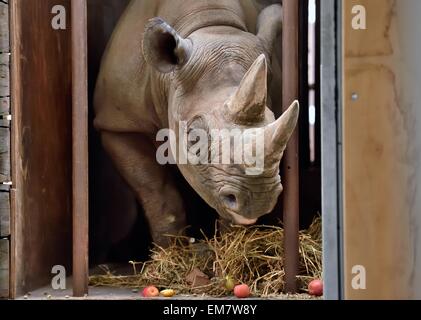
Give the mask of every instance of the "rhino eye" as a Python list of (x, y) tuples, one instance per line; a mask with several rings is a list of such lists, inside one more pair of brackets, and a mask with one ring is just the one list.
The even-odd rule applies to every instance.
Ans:
[[(187, 133), (187, 136), (190, 137), (191, 137), (195, 136), (195, 139), (193, 139), (193, 140), (189, 138), (188, 141), (188, 147), (189, 149), (194, 145), (200, 142), (200, 137), (194, 135), (199, 131), (195, 131), (198, 129), (190, 128)], [(201, 150), (197, 150), (195, 153), (197, 157), (199, 155), (199, 151)]]
[(207, 124), (203, 117), (199, 116), (194, 118), (193, 118), (188, 125), (188, 129), (187, 133), (188, 135), (196, 133), (199, 134), (203, 132), (207, 134), (209, 134), (209, 129)]
[(188, 140), (187, 145), (189, 152), (200, 158), (204, 157), (208, 153), (207, 150), (209, 149), (210, 143), (209, 131), (208, 126), (206, 122), (202, 117), (198, 116), (193, 119), (188, 126), (187, 134)]

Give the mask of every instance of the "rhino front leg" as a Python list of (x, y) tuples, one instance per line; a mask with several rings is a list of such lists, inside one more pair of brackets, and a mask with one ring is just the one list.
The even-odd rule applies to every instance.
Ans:
[(176, 188), (170, 172), (167, 168), (158, 164), (155, 157), (156, 150), (154, 145), (148, 137), (140, 134), (124, 133), (102, 132), (101, 135), (103, 146), (109, 154), (120, 173), (135, 192), (138, 200), (142, 205), (150, 225), (151, 234), (154, 242), (163, 246), (167, 245), (169, 240), (164, 234), (178, 234), (186, 225), (186, 220), (184, 206), (181, 197)]

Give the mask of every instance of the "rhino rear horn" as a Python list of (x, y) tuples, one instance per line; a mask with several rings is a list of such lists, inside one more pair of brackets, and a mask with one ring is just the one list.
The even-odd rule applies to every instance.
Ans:
[(267, 65), (265, 55), (263, 54), (257, 58), (243, 78), (238, 89), (230, 100), (227, 105), (230, 115), (234, 122), (243, 124), (260, 122), (264, 120), (267, 100)]
[(145, 27), (145, 31), (143, 37), (142, 48), (144, 57), (147, 63), (151, 65), (160, 72), (165, 73), (172, 72), (178, 66), (184, 65), (190, 58), (192, 47), (190, 40), (182, 38), (172, 27), (161, 18), (157, 17), (150, 20)]
[(274, 162), (279, 161), (282, 157), (283, 153), (287, 146), (287, 144), (293, 133), (297, 124), (299, 116), (299, 103), (296, 99), (291, 105), (276, 121), (270, 124), (265, 127), (265, 154), (267, 159)]

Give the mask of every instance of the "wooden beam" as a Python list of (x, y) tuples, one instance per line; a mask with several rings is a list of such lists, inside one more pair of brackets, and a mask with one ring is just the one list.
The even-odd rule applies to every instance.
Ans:
[[(298, 243), (299, 219), (299, 166), (298, 157), (299, 143), (298, 130), (296, 130), (291, 138), (285, 153), (283, 162), (284, 168), (284, 184), (283, 219), (285, 231), (285, 279), (286, 283), (285, 288), (285, 292), (296, 292), (297, 288), (296, 279), (298, 268), (299, 241)], [(298, 38), (299, 22), (299, 1), (295, 0), (283, 0), (283, 16), (282, 75), (283, 111), (285, 111), (294, 100), (299, 98), (299, 62), (298, 58), (299, 50)]]
[(72, 67), (73, 109), (72, 113), (73, 125), (73, 292), (74, 296), (82, 296), (88, 293), (88, 221), (89, 219), (88, 194), (88, 108), (87, 41), (87, 11), (86, 0), (72, 0), (71, 4), (72, 6)]
[(21, 262), (17, 257), (22, 255), (22, 239), (18, 239), (18, 235), (22, 235), (22, 202), (17, 200), (20, 196), (16, 191), (18, 186), (22, 185), (22, 171), (17, 164), (21, 157), (20, 130), (21, 126), (20, 117), (20, 112), (22, 108), (21, 64), (22, 48), (21, 43), (22, 39), (21, 34), (21, 3), (17, 1), (13, 1), (10, 5), (9, 14), (10, 28), (9, 33), (11, 58), (12, 62), (10, 66), (10, 89), (13, 96), (13, 101), (10, 101), (10, 111), (14, 118), (14, 123), (11, 129), (11, 177), (13, 185), (10, 191), (11, 208), (10, 209), (10, 242), (9, 295), (13, 300), (20, 292), (23, 275), (23, 267)]

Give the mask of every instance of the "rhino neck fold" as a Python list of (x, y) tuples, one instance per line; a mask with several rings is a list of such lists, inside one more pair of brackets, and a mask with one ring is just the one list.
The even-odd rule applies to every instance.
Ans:
[(199, 7), (192, 10), (174, 21), (173, 26), (181, 36), (185, 38), (194, 32), (205, 27), (216, 26), (228, 26), (237, 28), (243, 31), (248, 31), (243, 17), (233, 9), (225, 7), (211, 6), (213, 7), (207, 6), (205, 7)]

